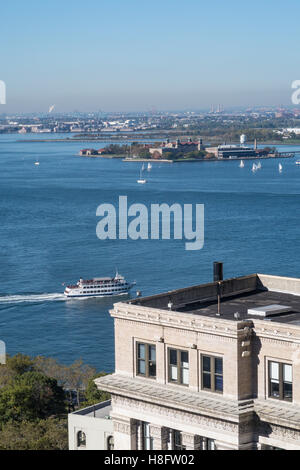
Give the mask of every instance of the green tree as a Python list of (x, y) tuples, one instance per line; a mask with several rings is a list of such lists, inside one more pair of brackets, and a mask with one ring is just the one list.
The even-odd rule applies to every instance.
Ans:
[(37, 419), (46, 418), (53, 415), (58, 415), (65, 412), (65, 398), (63, 389), (57, 385), (57, 381), (38, 372), (26, 372), (20, 376), (17, 376), (11, 383), (0, 390), (0, 423), (5, 423), (11, 421), (18, 421), (27, 420), (32, 421)]
[(110, 394), (107, 392), (102, 391), (98, 389), (94, 381), (96, 378), (107, 375), (105, 372), (101, 372), (90, 378), (88, 382), (85, 395), (86, 399), (86, 401), (82, 405), (87, 406), (95, 404), (100, 402), (105, 401), (110, 399)]
[(0, 450), (67, 450), (68, 446), (67, 419), (59, 419), (49, 418), (46, 420), (41, 420), (33, 422), (28, 421), (18, 422), (8, 422), (0, 431)]

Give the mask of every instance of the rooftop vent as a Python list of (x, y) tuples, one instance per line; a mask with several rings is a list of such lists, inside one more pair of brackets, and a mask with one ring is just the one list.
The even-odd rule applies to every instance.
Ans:
[(293, 307), (276, 304), (271, 304), (273, 305), (262, 306), (255, 308), (248, 309), (248, 314), (250, 315), (254, 315), (264, 317), (268, 317), (284, 313), (289, 312), (293, 309), (291, 308)]

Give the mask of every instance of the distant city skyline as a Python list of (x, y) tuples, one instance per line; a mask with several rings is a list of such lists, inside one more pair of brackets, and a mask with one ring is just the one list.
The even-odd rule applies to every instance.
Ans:
[(242, 5), (236, 0), (210, 2), (195, 0), (170, 0), (146, 2), (113, 0), (107, 2), (94, 0), (65, 2), (54, 0), (50, 3), (29, 0), (25, 2), (18, 0), (1, 6), (1, 56), (0, 77), (6, 84), (6, 104), (0, 106), (0, 113), (28, 112), (45, 112), (55, 103), (55, 112), (88, 111), (128, 111), (205, 109), (220, 103), (225, 107), (243, 106), (291, 106), (292, 81), (300, 79), (298, 63), (298, 21), (300, 5), (296, 0), (288, 0), (283, 4), (279, 0), (253, 1)]

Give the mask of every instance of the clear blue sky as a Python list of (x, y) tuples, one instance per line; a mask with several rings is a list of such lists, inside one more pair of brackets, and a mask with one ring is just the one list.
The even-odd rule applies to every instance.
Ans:
[(77, 110), (145, 110), (154, 106), (159, 109), (204, 108), (211, 103), (229, 105), (268, 104), (290, 104), (291, 82), (300, 78), (299, 53), (299, 28), (300, 0), (254, 0), (250, 1), (224, 0), (205, 1), (201, 0), (79, 0), (11, 0), (1, 4), (0, 40), (1, 44), (0, 80), (5, 80), (7, 87), (7, 106), (0, 106), (0, 111), (42, 111), (55, 102), (57, 111)]

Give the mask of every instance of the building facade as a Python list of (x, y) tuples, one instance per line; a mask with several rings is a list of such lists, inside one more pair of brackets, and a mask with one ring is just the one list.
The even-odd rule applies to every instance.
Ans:
[(114, 446), (113, 427), (113, 423), (110, 416), (111, 408), (111, 401), (105, 401), (94, 406), (90, 406), (81, 410), (76, 411), (68, 415), (68, 428), (69, 450), (113, 450)]
[(112, 409), (110, 414), (114, 429), (114, 448), (121, 450), (137, 449), (212, 450), (300, 449), (300, 279), (255, 274), (247, 276), (219, 281), (116, 304), (111, 312), (115, 325), (115, 373), (95, 380), (99, 389), (110, 392)]

